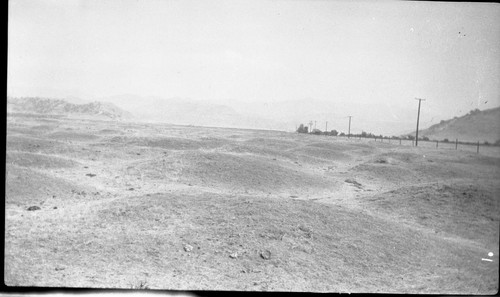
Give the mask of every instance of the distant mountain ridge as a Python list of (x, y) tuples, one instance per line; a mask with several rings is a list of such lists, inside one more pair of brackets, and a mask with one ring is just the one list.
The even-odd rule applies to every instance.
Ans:
[(165, 98), (149, 96), (141, 96), (128, 94), (99, 98), (100, 101), (106, 102), (110, 102), (124, 109), (133, 111), (134, 116), (142, 121), (151, 122), (159, 122), (183, 125), (222, 127), (276, 130), (290, 130), (290, 126), (285, 125), (281, 122), (257, 115), (254, 115), (236, 111), (232, 106), (188, 98), (175, 97), (169, 98)]
[(127, 111), (120, 108), (113, 104), (96, 101), (82, 104), (71, 103), (65, 100), (60, 99), (33, 97), (22, 97), (18, 98), (12, 97), (7, 97), (7, 111), (11, 112), (60, 115), (83, 117), (90, 117), (100, 119), (123, 120), (133, 119), (133, 115)]
[[(448, 139), (452, 141), (456, 139), (460, 141), (473, 142), (486, 142), (494, 143), (500, 140), (500, 107), (488, 109), (482, 111), (478, 109), (473, 110), (463, 116), (447, 120), (443, 120), (439, 123), (431, 126), (424, 130), (419, 130), (419, 138), (425, 136), (432, 140), (439, 140)], [(415, 133), (411, 133), (410, 135), (415, 135)]]

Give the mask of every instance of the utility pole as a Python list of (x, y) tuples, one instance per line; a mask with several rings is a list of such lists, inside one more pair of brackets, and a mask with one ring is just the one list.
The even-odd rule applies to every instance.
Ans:
[(316, 121), (314, 121), (314, 129), (316, 129)]
[(349, 123), (348, 134), (348, 138), (350, 138), (350, 133), (351, 119), (352, 116), (348, 116), (349, 118)]
[(309, 133), (312, 133), (312, 123), (313, 125), (312, 121), (312, 119), (309, 123), (309, 127), (310, 125), (309, 129)]
[(425, 99), (416, 98), (414, 99), (419, 101), (418, 110), (417, 120), (416, 133), (415, 142), (415, 146), (418, 146), (418, 137), (419, 121), (420, 111), (421, 101), (425, 101)]
[(328, 122), (326, 120), (325, 128), (325, 132), (327, 132), (327, 126)]

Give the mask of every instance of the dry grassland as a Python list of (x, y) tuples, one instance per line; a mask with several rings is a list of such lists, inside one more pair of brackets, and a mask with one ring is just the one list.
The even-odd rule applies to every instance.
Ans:
[[(63, 119), (17, 115), (8, 117), (6, 170), (5, 283), (10, 286), (120, 288), (143, 287), (166, 290), (217, 290), (477, 294), (494, 294), (498, 289), (500, 155), (488, 156), (471, 152), (418, 148), (378, 142), (280, 132)], [(27, 210), (35, 205), (41, 209)]]

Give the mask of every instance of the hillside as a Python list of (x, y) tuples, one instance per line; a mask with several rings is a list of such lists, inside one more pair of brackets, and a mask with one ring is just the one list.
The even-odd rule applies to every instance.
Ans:
[[(427, 129), (419, 131), (419, 138), (424, 136), (435, 140), (442, 140), (446, 138), (450, 140), (458, 139), (459, 141), (476, 142), (478, 141), (483, 142), (487, 141), (493, 143), (500, 140), (500, 107), (481, 111), (478, 109), (474, 110), (463, 116), (454, 118), (449, 120), (444, 120), (437, 124), (433, 125)], [(415, 136), (415, 133), (410, 134)]]
[(59, 99), (32, 97), (23, 97), (19, 98), (7, 97), (7, 111), (10, 113), (27, 113), (42, 114), (61, 115), (73, 117), (89, 117), (97, 119), (103, 119), (124, 120), (133, 118), (132, 114), (110, 103), (105, 103), (96, 101), (88, 103), (82, 104), (71, 103), (65, 100)]

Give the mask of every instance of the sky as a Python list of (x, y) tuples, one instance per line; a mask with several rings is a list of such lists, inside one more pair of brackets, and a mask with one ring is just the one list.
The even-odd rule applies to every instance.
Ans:
[(149, 96), (190, 98), (212, 102), (269, 102), (302, 100), (306, 98), (344, 104), (378, 103), (399, 108), (418, 108), (416, 98), (427, 99), (422, 104), (431, 112), (421, 116), (442, 115), (446, 117), (461, 115), (474, 108), (485, 109), (500, 106), (500, 5), (492, 3), (293, 0), (202, 1), (150, 0), (10, 0), (9, 5), (8, 65), (8, 96), (22, 96), (98, 98), (122, 94)]

